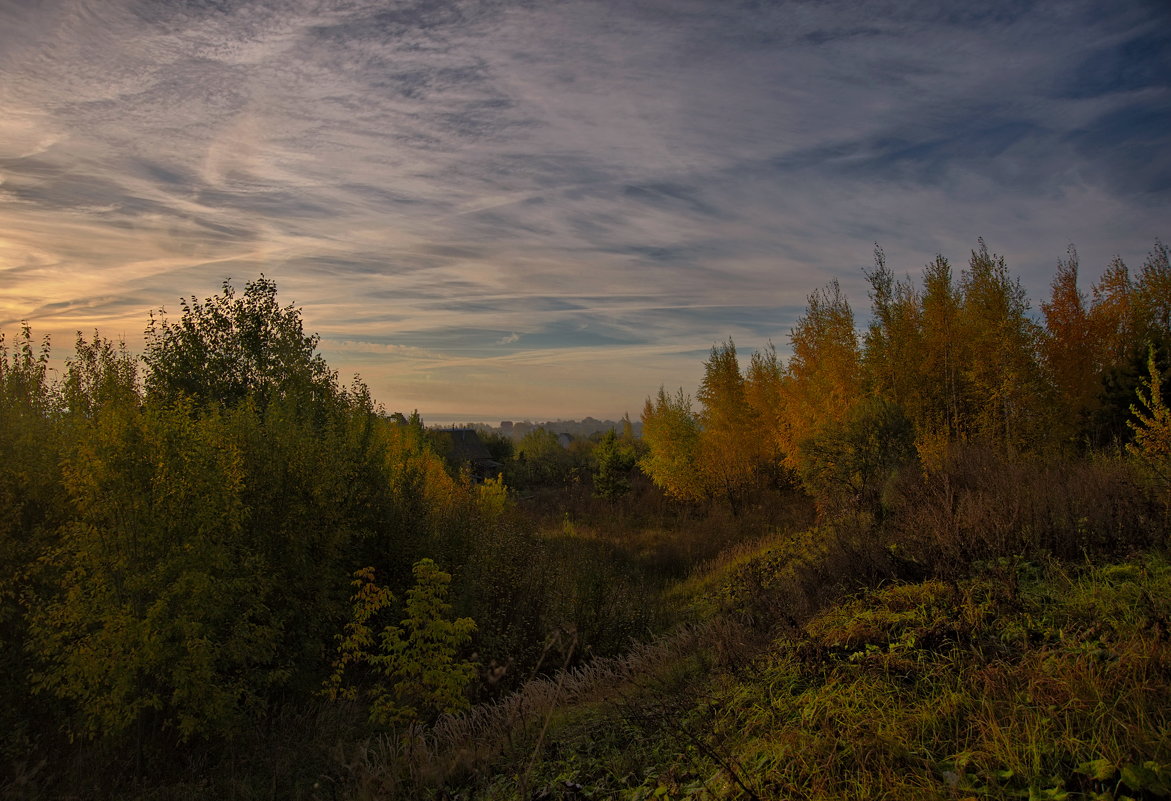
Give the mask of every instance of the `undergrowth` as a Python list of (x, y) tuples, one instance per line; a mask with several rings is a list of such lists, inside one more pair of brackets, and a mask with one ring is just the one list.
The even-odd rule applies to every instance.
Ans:
[[(560, 711), (536, 759), (523, 763), (528, 776), (508, 762), (453, 791), (478, 798), (675, 798), (936, 799), (940, 798), (1147, 799), (1171, 796), (1171, 564), (1163, 554), (1150, 553), (1099, 567), (1004, 559), (978, 567), (973, 577), (957, 581), (892, 582), (830, 606), (772, 642), (755, 658), (669, 675), (644, 672), (604, 704)], [(706, 643), (746, 636), (743, 629), (707, 636)], [(517, 794), (523, 782), (531, 796)]]

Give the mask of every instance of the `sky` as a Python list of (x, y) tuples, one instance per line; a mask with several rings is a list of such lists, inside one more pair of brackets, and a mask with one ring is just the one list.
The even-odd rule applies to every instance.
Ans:
[(282, 302), (298, 305), (325, 358), (345, 379), (357, 372), (389, 411), (419, 409), (427, 422), (636, 416), (660, 385), (695, 390), (711, 345), (732, 337), (743, 355), (772, 340), (782, 355), (809, 293), (837, 278), (863, 325), (869, 305), (863, 276), (877, 242), (897, 274), (915, 277), (939, 253), (961, 269), (981, 236), (1021, 279), (1037, 309), (1069, 244), (1077, 246), (1086, 291), (1114, 255), (1137, 268), (1156, 240), (1171, 237), (1171, 4), (1167, 0), (927, 2), (673, 0), (412, 2), (401, 0), (0, 0), (0, 330), (12, 337), (25, 320), (67, 357), (76, 332), (99, 332), (140, 352), (149, 310), (177, 315), (180, 297), (214, 295), (226, 278), (238, 287), (261, 274), (276, 281)]

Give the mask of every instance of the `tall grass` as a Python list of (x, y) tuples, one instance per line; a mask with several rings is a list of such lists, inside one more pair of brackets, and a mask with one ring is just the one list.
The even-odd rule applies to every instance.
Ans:
[(1071, 571), (1059, 564), (1013, 566), (1012, 571), (960, 583), (897, 584), (832, 608), (812, 619), (798, 634), (778, 640), (762, 660), (760, 673), (726, 691), (717, 725), (733, 744), (728, 747), (741, 763), (759, 765), (757, 790), (766, 797), (819, 798), (1093, 798), (1129, 791), (1136, 798), (1161, 796), (1159, 777), (1171, 769), (1171, 643), (1165, 623), (1171, 611), (1171, 564), (1159, 555), (1122, 565)]
[(940, 468), (929, 472), (908, 472), (889, 488), (886, 499), (888, 513), (877, 534), (907, 569), (919, 569), (930, 575), (962, 575), (974, 563), (1006, 556), (1048, 554), (1065, 559), (1121, 554), (1167, 542), (1167, 509), (1132, 461), (1104, 456), (1093, 459), (1012, 459), (991, 450), (972, 446), (955, 446)]
[(357, 797), (392, 798), (481, 777), (503, 763), (523, 771), (526, 761), (554, 715), (571, 706), (616, 700), (631, 681), (642, 681), (695, 654), (701, 646), (716, 637), (721, 623), (712, 622), (705, 625), (681, 628), (672, 634), (634, 647), (620, 658), (597, 658), (584, 664), (530, 680), (514, 693), (459, 714), (443, 716), (432, 725), (413, 725), (406, 730), (372, 738), (356, 746), (342, 765), (345, 782), (357, 789)]

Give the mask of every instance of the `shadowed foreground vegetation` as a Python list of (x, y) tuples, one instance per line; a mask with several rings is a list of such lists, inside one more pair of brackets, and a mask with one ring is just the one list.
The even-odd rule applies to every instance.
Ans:
[(1171, 560), (1167, 555), (1171, 465), (1171, 413), (1163, 401), (1171, 332), (1171, 265), (1161, 244), (1133, 280), (1120, 261), (1107, 268), (1089, 303), (1077, 290), (1076, 253), (1061, 263), (1041, 325), (1001, 259), (981, 247), (956, 283), (942, 257), (924, 270), (924, 287), (896, 279), (877, 253), (871, 329), (857, 338), (848, 304), (834, 285), (812, 295), (787, 364), (765, 347), (742, 373), (731, 341), (712, 349), (695, 407), (682, 389), (648, 398), (641, 441), (628, 427), (562, 447), (548, 431), (487, 443), (503, 475), (483, 482), (417, 415), (385, 414), (358, 380), (345, 387), (321, 359), (295, 308), (277, 305), (275, 285), (263, 279), (151, 318), (141, 359), (99, 336), (80, 337), (59, 381), (49, 378), (49, 349), (27, 330), (0, 344), (0, 694), (0, 791), (9, 798), (249, 799), (918, 798), (1154, 799), (1171, 796)]

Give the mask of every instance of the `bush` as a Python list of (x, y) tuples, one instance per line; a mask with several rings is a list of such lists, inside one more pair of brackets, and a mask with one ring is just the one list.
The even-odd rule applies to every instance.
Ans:
[(389, 623), (376, 633), (371, 622), (395, 601), (392, 593), (374, 583), (374, 570), (367, 568), (355, 572), (352, 618), (339, 638), (338, 654), (324, 692), (333, 700), (357, 697), (357, 687), (346, 687), (346, 674), (364, 664), (371, 669), (364, 692), (370, 699), (370, 721), (377, 726), (400, 726), (418, 719), (430, 721), (440, 714), (457, 712), (469, 706), (468, 687), (477, 672), (473, 663), (456, 657), (470, 640), (476, 624), (469, 618), (450, 619), (451, 607), (446, 600), (451, 575), (442, 571), (428, 558), (414, 564), (415, 585), (409, 592), (401, 627)]
[(891, 513), (878, 534), (904, 569), (948, 576), (966, 573), (973, 563), (1007, 556), (1049, 553), (1065, 560), (1104, 554), (1120, 555), (1166, 541), (1161, 507), (1146, 491), (1133, 465), (1119, 459), (1067, 460), (1012, 459), (992, 450), (973, 446), (954, 446), (939, 470), (904, 476), (891, 493)]
[(844, 420), (827, 424), (813, 437), (801, 443), (799, 450), (799, 475), (804, 486), (816, 500), (821, 514), (831, 517), (851, 513), (856, 517), (881, 518), (884, 492), (897, 473), (915, 461), (914, 427), (900, 407), (878, 398), (870, 398), (854, 406)]

